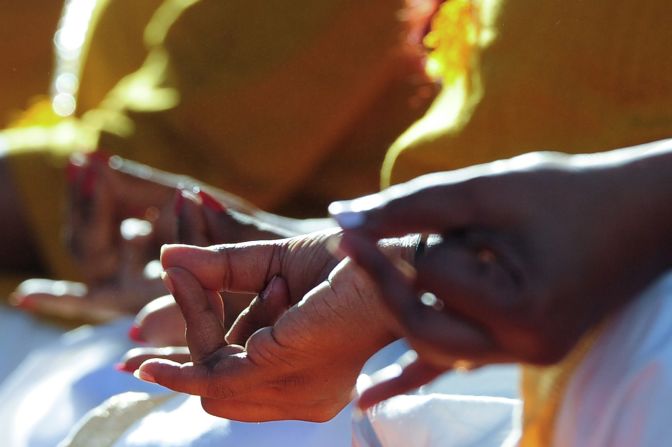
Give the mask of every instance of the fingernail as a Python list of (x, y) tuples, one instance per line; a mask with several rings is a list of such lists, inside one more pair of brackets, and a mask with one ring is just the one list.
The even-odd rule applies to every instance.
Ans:
[(140, 380), (151, 383), (156, 383), (155, 379), (152, 375), (141, 369), (138, 369), (133, 372), (134, 377), (135, 377)]
[(165, 270), (161, 275), (162, 281), (163, 279), (164, 284), (172, 296), (173, 295), (175, 294), (175, 288), (171, 278)]
[(134, 371), (133, 369), (129, 367), (126, 363), (118, 363), (114, 365), (114, 369), (120, 372), (129, 373), (133, 373)]
[(179, 189), (176, 189), (174, 201), (174, 215), (178, 217), (181, 213), (182, 209), (184, 205), (184, 198), (183, 191), (180, 187)]
[(142, 336), (140, 327), (138, 325), (134, 324), (130, 329), (128, 333), (128, 338), (134, 342), (143, 343), (146, 341)]
[(273, 289), (274, 283), (275, 283), (278, 276), (276, 275), (271, 278), (271, 279), (259, 296), (260, 301), (265, 301), (268, 297)]
[(198, 194), (204, 206), (218, 213), (225, 212), (226, 208), (221, 202), (217, 200), (209, 194), (204, 191), (205, 190), (199, 189)]
[(362, 212), (353, 211), (347, 202), (334, 202), (329, 205), (328, 210), (331, 215), (343, 229), (354, 229), (360, 227), (364, 224), (366, 217)]
[(362, 226), (365, 221), (365, 216), (363, 213), (355, 212), (347, 212), (339, 214), (333, 216), (341, 228), (348, 230), (349, 229), (355, 229)]
[(16, 303), (15, 305), (16, 307), (29, 312), (33, 312), (37, 309), (37, 305), (35, 301), (28, 298), (24, 298)]

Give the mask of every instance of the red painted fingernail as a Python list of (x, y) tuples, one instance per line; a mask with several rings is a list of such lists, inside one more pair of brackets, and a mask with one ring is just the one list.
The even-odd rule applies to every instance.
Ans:
[(184, 203), (185, 198), (183, 192), (181, 188), (176, 190), (175, 194), (174, 203), (174, 215), (178, 217), (181, 213)]
[(142, 336), (140, 327), (134, 324), (130, 329), (128, 333), (128, 337), (133, 341), (140, 343), (144, 343), (146, 341)]
[(223, 204), (201, 189), (198, 193), (204, 206), (218, 213), (226, 211), (226, 207)]
[(131, 373), (135, 372), (133, 371), (135, 370), (131, 368), (125, 363), (116, 363), (118, 364), (114, 365), (114, 369), (120, 372)]
[(24, 297), (14, 302), (14, 306), (23, 310), (30, 312), (32, 312), (36, 310), (37, 306), (36, 302), (28, 297)]

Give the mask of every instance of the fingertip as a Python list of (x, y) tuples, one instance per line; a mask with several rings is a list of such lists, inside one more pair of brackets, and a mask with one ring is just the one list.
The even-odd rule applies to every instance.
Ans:
[(213, 253), (213, 250), (208, 247), (201, 247), (185, 244), (165, 244), (161, 247), (160, 256), (161, 263), (165, 270), (171, 267), (180, 267), (188, 264), (191, 257), (201, 255), (209, 255)]
[(361, 419), (367, 410), (381, 402), (386, 399), (378, 394), (375, 389), (370, 388), (364, 391), (355, 402), (355, 410)]
[(119, 372), (128, 373), (132, 373), (135, 371), (128, 364), (123, 362), (120, 362), (114, 365), (114, 369)]
[(152, 377), (155, 380), (171, 370), (178, 369), (183, 365), (174, 361), (160, 358), (154, 358), (143, 361), (136, 370), (141, 371), (145, 374)]
[(157, 383), (155, 377), (146, 370), (141, 366), (141, 367), (133, 372), (133, 376), (142, 381), (144, 381), (150, 383)]
[(174, 296), (175, 294), (175, 286), (172, 279), (171, 278), (169, 272), (172, 269), (167, 269), (161, 273), (161, 278), (166, 288), (169, 292), (170, 294)]
[(128, 334), (128, 338), (133, 341), (139, 343), (145, 343), (146, 341), (142, 334), (142, 330), (141, 327), (136, 324), (133, 324), (129, 330)]
[(177, 247), (181, 245), (182, 244), (165, 244), (161, 246), (160, 253), (160, 260), (163, 267), (166, 268), (167, 264), (166, 263), (170, 258), (172, 254), (172, 253), (176, 248)]
[(37, 301), (29, 297), (24, 296), (12, 295), (9, 300), (10, 304), (15, 307), (29, 312), (33, 312), (37, 310)]
[(330, 206), (329, 211), (331, 215), (341, 227), (345, 230), (351, 230), (356, 229), (362, 227), (366, 220), (366, 216), (362, 212), (344, 211), (334, 211), (339, 209), (335, 207)]

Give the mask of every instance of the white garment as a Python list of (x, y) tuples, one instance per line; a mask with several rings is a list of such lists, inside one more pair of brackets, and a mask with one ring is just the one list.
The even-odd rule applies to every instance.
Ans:
[(0, 337), (0, 386), (18, 365), (34, 350), (54, 342), (66, 331), (58, 326), (46, 324), (23, 311), (12, 308), (0, 303), (0, 325), (2, 329)]
[(296, 421), (282, 421), (257, 424), (237, 422), (219, 418), (209, 415), (202, 410), (199, 397), (178, 395), (133, 424), (113, 446), (118, 447), (236, 447), (243, 446), (266, 447), (345, 447), (350, 445), (350, 408), (343, 409), (334, 419), (322, 424)]
[[(64, 335), (46, 347), (33, 352), (0, 387), (0, 447), (52, 447), (58, 444), (83, 415), (113, 395), (129, 391), (164, 394), (164, 388), (138, 381), (130, 375), (118, 372), (112, 367), (132, 345), (126, 337), (131, 320), (124, 320), (107, 326), (82, 328)], [(221, 447), (241, 445), (283, 447), (346, 447), (351, 445), (351, 406), (346, 407), (335, 419), (323, 424), (289, 421), (255, 424), (239, 423), (213, 417), (201, 410), (198, 398), (176, 395), (133, 424), (116, 443), (114, 447), (139, 447), (164, 446)], [(509, 397), (517, 395), (517, 373), (515, 369), (493, 368), (466, 375), (448, 374), (432, 384), (420, 390), (407, 414), (416, 417), (431, 406), (438, 410), (434, 414), (454, 414), (455, 430), (465, 433), (465, 420), (459, 413), (485, 422), (484, 401), (449, 397), (436, 393), (467, 394), (488, 394)], [(371, 373), (391, 364), (408, 349), (404, 342), (397, 342), (380, 351), (367, 362), (363, 372)], [(497, 416), (499, 421), (506, 421), (503, 401), (494, 399), (490, 414)], [(467, 437), (461, 439), (477, 439), (483, 425), (473, 424), (472, 438)], [(451, 445), (485, 447), (481, 442)], [(402, 421), (405, 427), (415, 429), (408, 421)], [(416, 427), (419, 431), (424, 426), (417, 423)]]
[(511, 447), (516, 446), (520, 436), (520, 414), (522, 406), (519, 400), (504, 398), (439, 394), (427, 394), (425, 395), (401, 395), (390, 399), (378, 406), (371, 412), (370, 419), (381, 446), (386, 447), (431, 447), (435, 446), (448, 447)]
[(644, 292), (640, 298), (632, 303), (616, 316), (577, 370), (570, 382), (562, 406), (555, 432), (554, 447), (574, 446), (587, 447), (656, 447), (672, 445), (672, 422), (670, 406), (672, 399), (672, 273), (668, 273)]
[(0, 386), (0, 447), (53, 447), (59, 443), (82, 416), (108, 398), (116, 394), (127, 391), (151, 392), (166, 392), (163, 388), (139, 381), (130, 375), (116, 371), (113, 366), (132, 345), (126, 336), (132, 320), (123, 320), (106, 326), (81, 328), (58, 337), (49, 344), (32, 352), (26, 359)]
[[(521, 432), (520, 422), (522, 406), (518, 398), (519, 368), (513, 365), (499, 365), (482, 368), (468, 373), (451, 373), (445, 374), (411, 394), (397, 396), (382, 402), (366, 413), (363, 421), (355, 421), (353, 440), (354, 447), (401, 447), (405, 446), (424, 447), (440, 446), (445, 447), (511, 447), (517, 445)], [(397, 363), (389, 366), (370, 376), (360, 375), (357, 389), (360, 393), (371, 384), (398, 374), (408, 359), (400, 359)]]
[[(113, 445), (117, 447), (171, 447), (175, 446), (206, 447), (252, 446), (261, 447), (350, 447), (352, 437), (352, 405), (348, 406), (330, 421), (320, 424), (295, 421), (284, 421), (256, 424), (235, 422), (210, 416), (201, 410), (199, 398), (176, 395), (133, 423)], [(453, 417), (440, 425), (444, 430), (453, 424), (452, 439), (461, 441), (446, 445), (442, 440), (448, 438), (432, 438), (438, 442), (429, 444), (389, 444), (394, 445), (441, 445), (483, 447), (503, 444), (483, 444), (484, 440), (508, 435), (511, 424), (511, 408), (516, 408), (516, 401), (509, 399), (484, 399), (453, 396), (449, 398), (435, 393), (437, 389), (445, 387), (456, 393), (487, 389), (498, 390), (503, 394), (517, 395), (517, 371), (512, 367), (499, 367), (482, 370), (473, 375), (450, 374), (419, 392), (430, 394), (412, 397), (424, 405), (411, 405), (406, 415), (411, 415), (411, 419), (406, 418), (400, 423), (407, 435), (416, 433), (421, 436), (427, 422), (433, 427), (439, 424), (437, 419), (452, 413)], [(369, 374), (393, 363), (408, 348), (402, 341), (390, 345), (372, 357), (363, 368), (364, 374)], [(427, 420), (415, 420), (429, 405), (434, 410)], [(398, 426), (399, 421), (387, 420)], [(457, 438), (453, 435), (459, 432), (461, 437)]]

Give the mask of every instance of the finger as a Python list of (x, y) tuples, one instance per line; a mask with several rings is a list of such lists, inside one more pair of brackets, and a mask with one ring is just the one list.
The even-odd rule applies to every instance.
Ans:
[(244, 345), (249, 337), (260, 328), (272, 326), (277, 320), (290, 306), (290, 297), (288, 287), (285, 280), (282, 277), (274, 276), (264, 290), (250, 303), (249, 307), (242, 312), (236, 320), (227, 334), (226, 339), (228, 343), (233, 344)]
[(250, 215), (228, 208), (222, 203), (204, 190), (199, 190), (198, 194), (200, 199), (209, 237), (212, 243), (218, 244), (265, 240), (280, 239), (289, 236), (288, 232), (281, 229), (274, 225), (263, 222), (259, 219)]
[(177, 219), (177, 239), (179, 243), (198, 246), (207, 246), (213, 243), (208, 234), (208, 229), (202, 206), (197, 197), (187, 190), (180, 189), (176, 198), (175, 207)]
[(167, 295), (154, 300), (144, 307), (137, 316), (134, 324), (138, 339), (148, 343), (153, 346), (186, 346), (185, 332), (186, 326), (183, 316), (177, 304), (171, 295)]
[[(135, 217), (142, 216), (148, 208), (169, 205), (173, 199), (175, 189), (180, 186), (179, 183), (171, 185), (164, 184), (160, 180), (160, 171), (145, 165), (123, 159), (117, 156), (112, 156), (106, 164), (102, 174), (111, 185), (111, 188), (121, 205), (121, 214), (125, 217)], [(129, 166), (134, 166), (130, 169), (124, 169)]]
[(166, 270), (164, 280), (179, 306), (186, 323), (186, 339), (192, 356), (192, 360), (197, 363), (206, 361), (216, 351), (226, 345), (221, 306), (221, 298), (219, 306), (214, 302), (213, 292), (204, 290), (195, 277), (185, 270), (177, 267), (173, 267)]
[(71, 248), (75, 256), (79, 259), (84, 275), (92, 281), (102, 280), (113, 275), (119, 262), (115, 247), (118, 239), (118, 223), (113, 196), (108, 184), (102, 180), (100, 175), (104, 162), (96, 157), (87, 156), (78, 169), (80, 174), (71, 192), (71, 204), (69, 238)]
[(417, 349), (419, 355), (432, 355), (433, 361), (437, 361), (436, 357), (450, 361), (457, 356), (469, 359), (477, 359), (481, 362), (490, 355), (498, 355), (493, 341), (486, 331), (469, 320), (457, 316), (446, 310), (439, 311), (422, 303), (418, 297), (417, 290), (408, 274), (403, 274), (378, 248), (375, 243), (360, 235), (345, 234), (341, 244), (343, 249), (373, 281), (380, 293), (381, 298), (391, 312), (406, 336), (413, 340), (418, 340), (429, 352)]
[(397, 395), (406, 393), (419, 387), (433, 380), (448, 370), (434, 367), (420, 360), (416, 360), (405, 367), (398, 376), (374, 385), (364, 391), (358, 399), (356, 404), (359, 409), (365, 410), (385, 400)]
[(372, 195), (346, 202), (334, 202), (329, 207), (329, 212), (344, 230), (353, 230), (362, 231), (376, 239), (395, 236), (401, 236), (411, 233), (443, 233), (473, 223), (475, 216), (474, 204), (468, 181), (445, 185), (431, 185), (430, 179), (434, 176), (425, 176), (412, 181)]
[(173, 267), (180, 267), (192, 273), (204, 288), (212, 290), (248, 293), (257, 293), (263, 289), (272, 276), (280, 272), (280, 259), (279, 255), (282, 249), (282, 241), (270, 241), (268, 242), (255, 242), (214, 246), (204, 248), (182, 245), (164, 245), (161, 252), (161, 259), (164, 270)]
[(124, 314), (122, 310), (112, 307), (103, 305), (90, 298), (89, 290), (84, 284), (66, 281), (55, 281), (43, 279), (32, 279), (23, 282), (12, 295), (10, 300), (15, 306), (34, 313), (47, 316), (72, 320), (76, 319), (97, 323), (109, 321)]
[(144, 362), (134, 374), (142, 380), (161, 385), (178, 392), (218, 399), (229, 399), (246, 392), (259, 383), (259, 376), (257, 368), (243, 355), (243, 348), (235, 345), (223, 347), (218, 354), (218, 362), (212, 365), (197, 364), (191, 363), (181, 364), (168, 360), (154, 359)]
[(434, 292), (442, 298), (442, 303), (462, 315), (480, 322), (487, 326), (495, 326), (498, 322), (508, 320), (518, 311), (517, 302), (516, 283), (513, 276), (496, 255), (491, 250), (467, 246), (467, 242), (462, 240), (449, 240), (427, 248), (423, 256), (416, 260), (417, 278), (417, 287)]
[(159, 359), (168, 360), (181, 364), (191, 362), (190, 354), (187, 347), (179, 346), (177, 347), (149, 348), (135, 348), (128, 351), (123, 357), (119, 364), (116, 365), (116, 369), (120, 371), (132, 373), (139, 368), (141, 364), (150, 359)]

